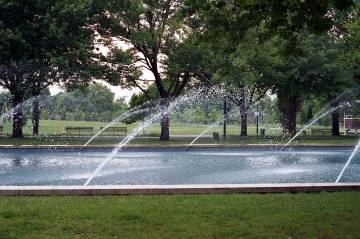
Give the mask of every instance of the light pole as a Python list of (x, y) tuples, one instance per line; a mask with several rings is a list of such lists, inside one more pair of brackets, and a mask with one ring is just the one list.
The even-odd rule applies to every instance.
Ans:
[(256, 119), (255, 117), (256, 123), (256, 134), (258, 137), (259, 131), (259, 112), (257, 111), (256, 110), (255, 115)]
[(226, 139), (227, 135), (226, 129), (227, 125), (227, 117), (228, 119), (227, 114), (227, 98), (225, 95), (224, 100), (223, 109), (224, 113), (224, 117), (223, 132), (223, 136), (224, 140)]

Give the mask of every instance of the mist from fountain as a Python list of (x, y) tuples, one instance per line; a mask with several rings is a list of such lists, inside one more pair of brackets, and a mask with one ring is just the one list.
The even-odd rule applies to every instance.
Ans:
[(147, 127), (151, 125), (156, 121), (160, 120), (163, 115), (168, 113), (182, 105), (191, 103), (192, 101), (196, 99), (200, 96), (204, 96), (202, 90), (197, 90), (196, 92), (192, 91), (183, 96), (182, 96), (171, 102), (166, 108), (162, 107), (159, 107), (154, 115), (148, 118), (141, 124), (137, 127), (126, 137), (116, 146), (114, 148), (111, 153), (109, 153), (102, 163), (98, 166), (87, 180), (84, 185), (85, 186), (89, 185), (90, 183), (103, 168), (108, 162), (132, 140), (141, 132)]
[(345, 171), (350, 164), (352, 160), (355, 156), (360, 147), (360, 140), (359, 140), (356, 146), (352, 152), (350, 156), (347, 161), (342, 170), (338, 176), (335, 182), (335, 183), (339, 183), (339, 182), (341, 179)]
[[(203, 131), (196, 137), (195, 137), (193, 141), (187, 145), (187, 146), (184, 150), (184, 151), (188, 151), (193, 144), (201, 137), (206, 134), (209, 130), (219, 125), (220, 123), (220, 122), (224, 120), (223, 116), (222, 116), (214, 122)], [(230, 114), (233, 112), (229, 111), (228, 114), (228, 118), (230, 119), (235, 116), (240, 114), (238, 113), (240, 112), (235, 112), (234, 114)]]
[(288, 146), (291, 142), (304, 132), (307, 128), (311, 126), (315, 123), (320, 119), (328, 114), (329, 114), (338, 109), (340, 109), (346, 106), (351, 107), (349, 106), (353, 106), (348, 102), (346, 102), (342, 103), (335, 107), (332, 107), (332, 104), (336, 103), (343, 99), (345, 97), (357, 90), (359, 89), (359, 87), (356, 87), (346, 90), (322, 108), (313, 118), (286, 143), (280, 150), (282, 150)]
[(280, 150), (281, 150), (285, 149), (288, 145), (300, 135), (308, 128), (318, 121), (318, 120), (327, 115), (331, 113), (336, 110), (340, 109), (346, 106), (351, 106), (348, 101), (344, 104), (339, 105), (336, 107), (334, 107), (326, 111), (318, 116), (314, 118), (309, 122), (290, 139)]
[(52, 96), (44, 95), (40, 95), (42, 96), (35, 96), (30, 98), (11, 108), (5, 112), (2, 113), (0, 117), (1, 122), (2, 121), (7, 118), (7, 119), (12, 117), (15, 110), (15, 109), (20, 107), (22, 111), (28, 111), (30, 110), (32, 106), (34, 101), (37, 100), (39, 101), (39, 107), (43, 107), (47, 105), (52, 99)]
[(184, 150), (185, 151), (189, 150), (192, 145), (201, 137), (207, 133), (208, 131), (216, 126), (220, 125), (218, 124), (223, 120), (222, 118), (214, 122), (202, 132), (196, 137), (195, 138)]
[(149, 108), (146, 106), (151, 105), (149, 106), (153, 105), (153, 102), (146, 102), (146, 103), (125, 112), (119, 116), (115, 118), (109, 123), (101, 129), (86, 142), (80, 149), (81, 152), (86, 146), (87, 146), (96, 138), (107, 129), (115, 124), (123, 121), (132, 116), (139, 114), (146, 113), (152, 110), (152, 108)]

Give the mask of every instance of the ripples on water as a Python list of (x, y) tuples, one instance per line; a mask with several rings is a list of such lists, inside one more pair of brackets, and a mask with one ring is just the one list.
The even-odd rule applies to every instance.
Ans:
[[(273, 151), (269, 149), (256, 148), (252, 149), (238, 148), (227, 148), (216, 149), (212, 148), (194, 149), (186, 153), (181, 149), (167, 149), (131, 149), (118, 153), (113, 160), (106, 165), (92, 184), (104, 185), (109, 184), (198, 184), (221, 183), (264, 183), (307, 182), (333, 182), (351, 152), (351, 148), (343, 148), (297, 149), (290, 151)], [(0, 185), (82, 185), (97, 166), (109, 152), (109, 150), (86, 150), (79, 155), (76, 151), (62, 150), (51, 150), (30, 149), (26, 150), (0, 150)], [(360, 182), (360, 158), (356, 157), (343, 177), (342, 182)]]

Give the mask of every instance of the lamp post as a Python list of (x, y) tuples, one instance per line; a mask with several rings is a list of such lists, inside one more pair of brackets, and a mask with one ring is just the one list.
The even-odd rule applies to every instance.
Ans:
[(256, 127), (256, 134), (258, 137), (259, 131), (259, 113), (257, 110), (255, 113)]
[(228, 115), (227, 110), (227, 98), (225, 95), (224, 100), (223, 108), (224, 116), (223, 132), (223, 136), (224, 140), (226, 139), (227, 135), (226, 129), (227, 125), (227, 117), (228, 119), (227, 113)]

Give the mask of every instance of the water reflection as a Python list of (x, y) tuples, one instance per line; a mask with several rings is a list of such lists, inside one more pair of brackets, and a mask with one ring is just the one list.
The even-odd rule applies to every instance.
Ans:
[[(233, 183), (273, 183), (286, 182), (290, 183), (299, 182), (333, 182), (352, 149), (341, 149), (325, 148), (317, 150), (311, 149), (294, 150), (290, 152), (277, 152), (270, 149), (226, 148), (216, 149), (204, 148), (198, 149), (194, 148), (189, 152), (185, 152), (181, 149), (130, 149), (117, 154), (93, 183), (99, 184), (182, 184)], [(85, 151), (79, 156), (76, 152), (63, 150), (59, 151), (37, 150), (0, 150), (0, 185), (82, 185), (85, 179), (103, 159), (108, 154), (108, 150), (97, 150)], [(344, 176), (344, 182), (360, 182), (360, 163), (353, 163)]]
[(16, 166), (23, 166), (22, 163), (24, 161), (24, 157), (21, 155), (14, 155), (14, 158), (12, 160), (13, 165)]

